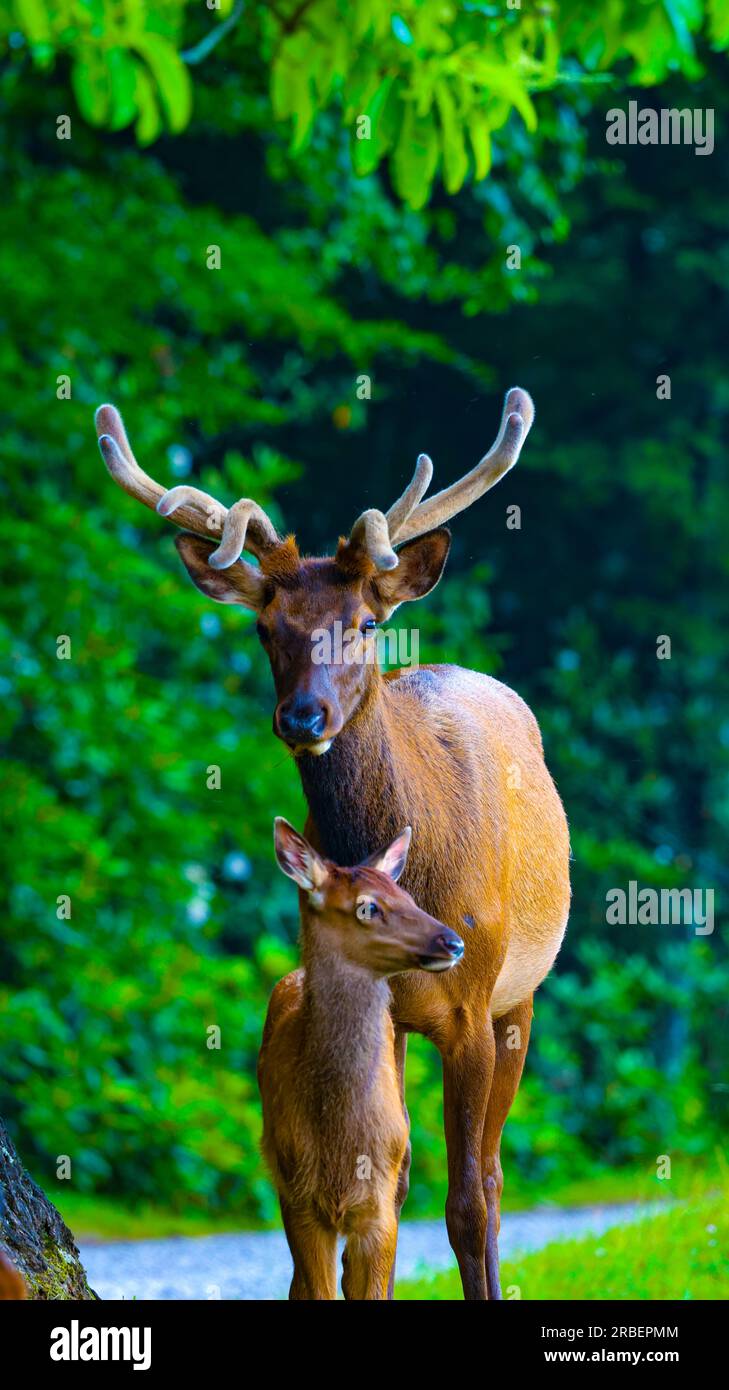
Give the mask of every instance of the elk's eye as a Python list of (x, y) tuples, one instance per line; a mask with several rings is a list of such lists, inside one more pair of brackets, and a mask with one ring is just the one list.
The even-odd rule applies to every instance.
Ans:
[(366, 898), (358, 900), (355, 910), (355, 915), (359, 921), (366, 924), (371, 922), (379, 913), (379, 909), (376, 903), (372, 899)]
[(373, 618), (367, 618), (362, 624), (360, 630), (364, 634), (375, 632), (377, 629), (377, 621)]

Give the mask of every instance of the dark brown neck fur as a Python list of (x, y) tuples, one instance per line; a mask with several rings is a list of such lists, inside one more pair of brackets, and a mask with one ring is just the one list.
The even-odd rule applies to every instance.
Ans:
[(328, 753), (321, 757), (304, 756), (298, 763), (302, 784), (316, 832), (318, 846), (323, 854), (340, 864), (355, 865), (391, 840), (407, 822), (406, 802), (399, 789), (384, 711), (381, 673), (373, 669), (371, 686), (354, 717), (334, 741)]
[[(319, 851), (336, 863), (352, 866), (386, 845), (408, 823), (413, 829), (413, 842), (401, 883), (424, 910), (457, 929), (462, 923), (450, 920), (449, 906), (452, 887), (477, 835), (469, 769), (461, 766), (459, 748), (449, 745), (449, 759), (439, 778), (436, 797), (432, 794), (434, 761), (443, 750), (443, 738), (425, 703), (415, 695), (411, 681), (385, 681), (376, 668), (369, 689), (355, 715), (322, 757), (303, 756), (298, 763), (310, 814), (307, 832)], [(429, 671), (420, 671), (418, 678), (425, 684), (435, 679)]]

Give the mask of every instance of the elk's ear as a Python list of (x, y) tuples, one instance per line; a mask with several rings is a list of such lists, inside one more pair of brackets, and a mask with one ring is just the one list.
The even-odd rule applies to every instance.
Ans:
[(397, 883), (405, 867), (412, 835), (411, 827), (407, 826), (398, 835), (386, 849), (377, 852), (364, 861), (366, 865), (390, 876)]
[(221, 570), (211, 567), (208, 562), (210, 554), (219, 547), (219, 542), (210, 540), (186, 532), (175, 537), (175, 544), (185, 567), (196, 586), (208, 596), (221, 603), (238, 604), (257, 612), (264, 606), (265, 578), (250, 563), (238, 561), (228, 568)]
[(303, 889), (310, 892), (320, 891), (328, 877), (326, 865), (313, 847), (282, 817), (276, 817), (274, 823), (274, 843), (277, 860), (282, 871)]
[(449, 552), (451, 540), (450, 532), (445, 528), (439, 528), (405, 544), (397, 551), (398, 564), (395, 569), (379, 574), (369, 582), (372, 605), (379, 619), (387, 619), (401, 603), (420, 598), (431, 592), (441, 578)]

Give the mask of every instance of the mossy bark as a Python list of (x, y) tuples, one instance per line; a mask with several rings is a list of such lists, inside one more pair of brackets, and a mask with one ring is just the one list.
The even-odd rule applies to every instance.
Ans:
[(0, 1245), (26, 1282), (29, 1298), (39, 1300), (90, 1300), (97, 1297), (88, 1283), (73, 1236), (58, 1212), (24, 1168), (4, 1124), (0, 1118)]

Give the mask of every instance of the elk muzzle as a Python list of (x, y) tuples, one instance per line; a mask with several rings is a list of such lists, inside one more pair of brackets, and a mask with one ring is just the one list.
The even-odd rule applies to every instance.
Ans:
[(279, 702), (274, 715), (274, 732), (296, 752), (305, 751), (321, 755), (327, 751), (333, 738), (341, 727), (341, 718), (328, 702), (310, 692), (296, 692)]
[(442, 928), (428, 943), (427, 951), (420, 955), (418, 961), (420, 968), (432, 972), (450, 970), (463, 956), (465, 948), (462, 939), (454, 932), (447, 928)]

